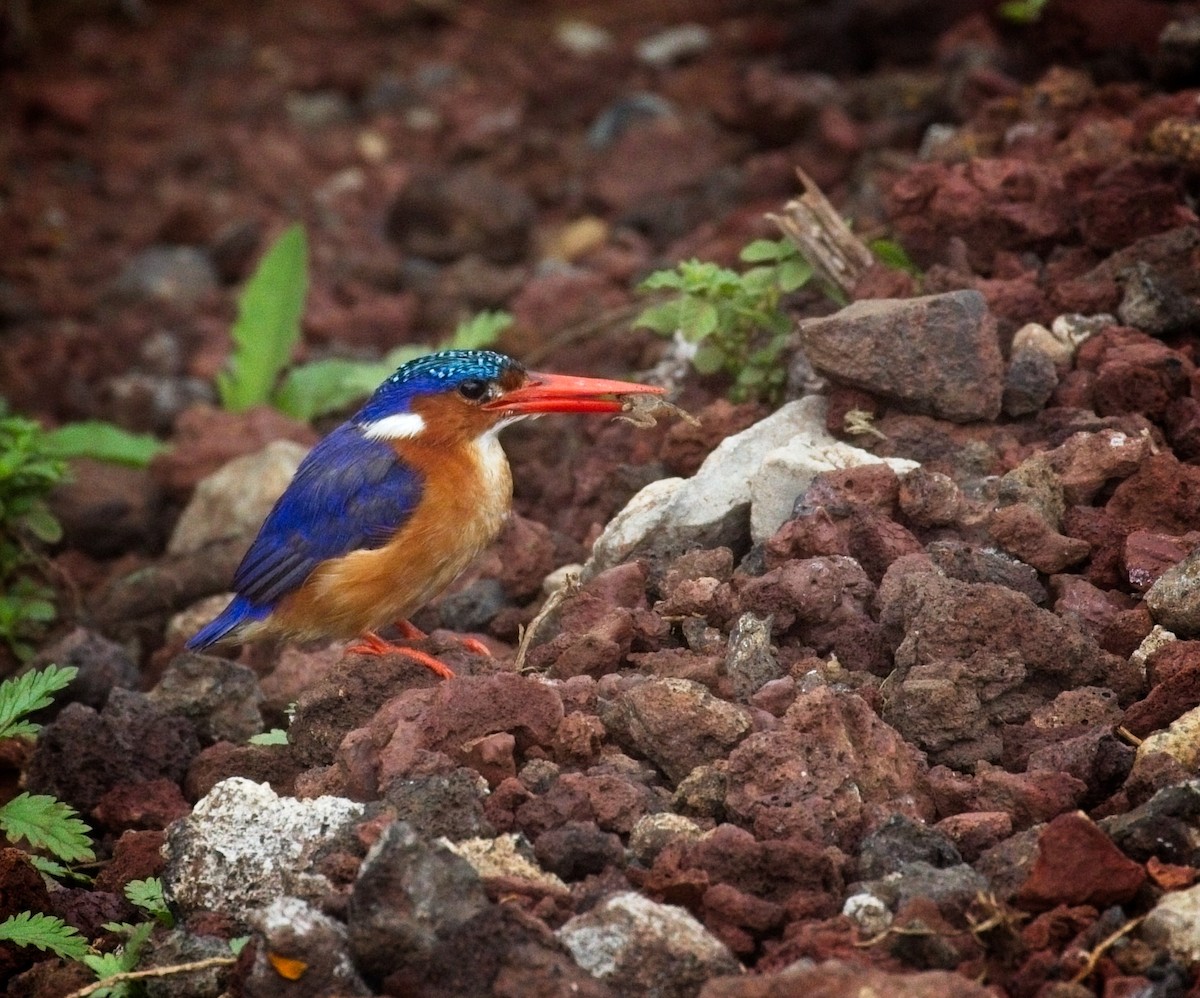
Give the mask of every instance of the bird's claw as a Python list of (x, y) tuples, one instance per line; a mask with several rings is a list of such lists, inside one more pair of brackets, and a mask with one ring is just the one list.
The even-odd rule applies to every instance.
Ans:
[(347, 653), (377, 656), (392, 654), (400, 655), (425, 667), (444, 680), (456, 677), (454, 671), (448, 666), (432, 655), (418, 650), (390, 643), (373, 633), (367, 633), (360, 641), (346, 649)]

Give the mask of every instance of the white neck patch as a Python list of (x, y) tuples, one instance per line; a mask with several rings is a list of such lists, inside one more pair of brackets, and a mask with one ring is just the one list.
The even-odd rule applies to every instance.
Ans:
[(426, 429), (426, 424), (420, 413), (408, 412), (390, 415), (374, 421), (362, 424), (360, 428), (366, 438), (391, 440), (404, 439), (411, 439), (419, 436)]

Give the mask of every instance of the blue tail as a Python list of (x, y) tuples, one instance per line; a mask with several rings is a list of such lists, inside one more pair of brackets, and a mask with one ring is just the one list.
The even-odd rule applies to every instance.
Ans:
[(270, 606), (256, 606), (242, 596), (236, 596), (222, 613), (188, 640), (185, 647), (189, 650), (202, 650), (220, 641), (241, 625), (248, 622), (262, 620), (270, 614), (271, 610)]

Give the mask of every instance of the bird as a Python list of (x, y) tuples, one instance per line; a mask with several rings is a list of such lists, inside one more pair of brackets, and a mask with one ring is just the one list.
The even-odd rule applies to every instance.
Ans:
[[(436, 657), (383, 640), (377, 632), (393, 622), (407, 639), (424, 636), (406, 618), (445, 589), (498, 534), (512, 506), (512, 474), (497, 432), (516, 421), (546, 413), (620, 413), (626, 396), (664, 394), (660, 386), (530, 371), (512, 357), (489, 350), (444, 350), (404, 363), (373, 392), (358, 412), (319, 441), (303, 460), (266, 518), (232, 578), (233, 599), (221, 613), (186, 642), (187, 649), (199, 652), (219, 643), (274, 637), (296, 640), (361, 638), (346, 650), (371, 655), (398, 653), (448, 678), (454, 673)], [(482, 643), (466, 640), (468, 647), (487, 653)]]

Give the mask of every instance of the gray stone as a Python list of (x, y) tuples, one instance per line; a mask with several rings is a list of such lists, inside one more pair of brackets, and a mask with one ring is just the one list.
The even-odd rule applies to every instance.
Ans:
[(397, 818), (410, 824), (422, 836), (431, 839), (443, 837), (453, 841), (494, 834), (494, 830), (484, 815), (483, 801), (487, 794), (487, 784), (474, 770), (459, 768), (449, 775), (429, 774), (391, 781), (385, 789), (384, 797), (394, 808)]
[(898, 870), (907, 863), (920, 862), (939, 868), (959, 865), (963, 860), (952, 841), (945, 835), (924, 824), (904, 815), (895, 814), (862, 841), (858, 862), (859, 876), (864, 879), (880, 878)]
[[(242, 984), (242, 993), (248, 998), (275, 998), (282, 994), (313, 996), (336, 995), (342, 998), (369, 996), (374, 993), (360, 977), (350, 957), (345, 926), (302, 900), (287, 896), (277, 898), (250, 919), (263, 943), (257, 947), (254, 963), (247, 980)], [(268, 958), (268, 954), (303, 962), (303, 973), (297, 982), (284, 984), (279, 972)]]
[(973, 289), (909, 299), (860, 300), (828, 317), (805, 320), (798, 324), (802, 346), (815, 369), (832, 378), (928, 414), (959, 422), (994, 419), (1000, 414), (1003, 385), (1003, 363), (994, 319), (989, 314), (984, 296)]
[(1002, 407), (1005, 414), (1012, 417), (1024, 416), (1040, 411), (1050, 398), (1058, 384), (1058, 376), (1054, 358), (1039, 350), (1027, 348), (1014, 353), (1007, 369), (1002, 400)]
[(222, 913), (243, 924), (252, 914), (284, 894), (316, 902), (331, 895), (334, 888), (314, 867), (315, 858), (362, 817), (364, 805), (334, 796), (303, 800), (278, 797), (269, 785), (235, 777), (222, 781), (197, 803), (191, 815), (169, 826), (164, 847), (164, 890), (168, 900), (184, 915), (201, 911)]
[(490, 905), (478, 874), (469, 862), (444, 845), (423, 841), (406, 822), (395, 822), (387, 826), (362, 863), (350, 900), (348, 914), (349, 937), (355, 962), (370, 979), (381, 979), (400, 968), (418, 966), (429, 958), (440, 940)]
[(635, 49), (640, 60), (656, 68), (665, 68), (684, 59), (700, 54), (710, 47), (712, 40), (711, 32), (701, 24), (689, 23), (667, 28), (640, 41)]
[(729, 950), (684, 909), (658, 903), (631, 892), (612, 895), (587, 912), (570, 919), (557, 933), (576, 963), (620, 994), (645, 998), (694, 998), (712, 975), (736, 973), (741, 968)]
[(217, 271), (208, 256), (201, 250), (188, 246), (152, 246), (142, 251), (129, 260), (113, 285), (113, 294), (124, 299), (168, 302), (183, 307), (194, 305), (205, 295), (219, 287)]
[(768, 682), (781, 677), (784, 673), (771, 646), (771, 617), (760, 618), (746, 612), (737, 621), (730, 633), (724, 666), (734, 694), (740, 700), (746, 700)]
[(60, 703), (78, 702), (98, 710), (102, 708), (114, 688), (138, 689), (141, 679), (140, 672), (134, 660), (122, 645), (113, 642), (93, 631), (78, 626), (64, 637), (38, 653), (32, 664), (37, 669), (52, 663), (60, 667), (74, 667), (79, 671), (66, 690), (55, 699)]
[(185, 653), (174, 657), (159, 682), (147, 695), (150, 701), (167, 713), (182, 715), (192, 721), (200, 738), (206, 742), (220, 741), (243, 742), (264, 729), (259, 706), (263, 698), (254, 670), (232, 661), (205, 655)]
[(1164, 572), (1145, 594), (1145, 604), (1156, 623), (1180, 637), (1192, 637), (1200, 634), (1200, 548), (1197, 548), (1181, 561)]
[[(766, 540), (791, 516), (796, 497), (805, 491), (817, 473), (879, 461), (876, 456), (835, 439), (825, 430), (826, 399), (808, 396), (789, 403), (751, 427), (722, 441), (690, 479), (672, 478), (658, 480), (643, 488), (610, 522), (596, 542), (584, 573), (592, 575), (637, 556), (666, 560), (698, 548), (728, 547), (741, 552), (753, 541)], [(916, 467), (915, 462), (891, 458), (887, 463), (900, 473)]]
[(235, 458), (199, 483), (178, 521), (167, 548), (169, 554), (193, 553), (218, 540), (253, 534), (259, 527), (294, 475), (308, 448), (291, 441), (278, 440), (255, 453)]
[(1118, 308), (1118, 316), (1123, 324), (1139, 329), (1155, 337), (1169, 337), (1194, 328), (1200, 321), (1200, 305), (1176, 286), (1176, 284), (1145, 261), (1139, 261), (1121, 275), (1124, 282), (1124, 292), (1122, 301)]
[(1200, 884), (1188, 888), (1165, 893), (1146, 917), (1140, 928), (1141, 938), (1157, 949), (1165, 948), (1183, 963), (1191, 965), (1200, 960)]

